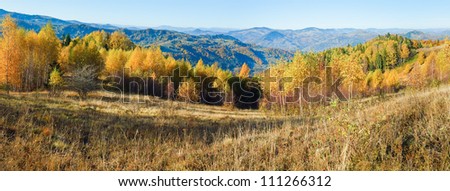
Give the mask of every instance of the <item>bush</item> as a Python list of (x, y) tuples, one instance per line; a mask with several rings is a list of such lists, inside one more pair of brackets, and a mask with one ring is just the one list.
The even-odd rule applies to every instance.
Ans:
[(96, 67), (87, 65), (83, 67), (75, 69), (72, 72), (72, 76), (69, 81), (69, 86), (70, 88), (76, 90), (79, 95), (80, 99), (86, 99), (89, 92), (98, 89), (98, 86), (96, 81), (98, 74), (98, 70)]

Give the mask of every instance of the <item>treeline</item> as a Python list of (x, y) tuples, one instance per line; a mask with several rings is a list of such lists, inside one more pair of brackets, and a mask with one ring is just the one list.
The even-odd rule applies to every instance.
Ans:
[[(19, 28), (13, 19), (8, 16), (2, 22), (1, 55), (1, 74), (0, 82), (7, 91), (32, 91), (42, 89), (50, 89), (54, 92), (63, 87), (67, 87), (78, 92), (81, 98), (86, 98), (88, 92), (99, 88), (100, 81), (123, 92), (128, 92), (155, 96), (192, 102), (221, 105), (228, 99), (233, 102), (231, 83), (240, 83), (241, 79), (249, 77), (250, 69), (244, 62), (241, 73), (235, 75), (231, 72), (220, 68), (217, 63), (206, 64), (200, 59), (194, 66), (187, 60), (177, 60), (170, 56), (164, 55), (159, 47), (153, 47), (145, 48), (135, 45), (123, 32), (117, 31), (111, 34), (103, 31), (96, 31), (82, 38), (73, 39), (68, 35), (63, 36), (62, 40), (57, 38), (51, 24), (48, 24), (37, 33)], [(241, 92), (236, 90), (235, 94)]]
[(56, 37), (51, 25), (49, 24), (42, 28), (39, 33), (32, 31), (26, 31), (17, 27), (16, 23), (9, 17), (5, 17), (2, 24), (2, 38), (0, 38), (1, 73), (0, 82), (5, 85), (7, 90), (20, 91), (31, 91), (42, 87), (48, 83), (50, 69), (56, 65), (60, 48), (60, 40)]

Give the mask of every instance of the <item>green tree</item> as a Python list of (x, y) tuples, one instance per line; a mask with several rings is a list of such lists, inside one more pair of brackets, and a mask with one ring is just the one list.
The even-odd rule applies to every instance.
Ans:
[(381, 54), (377, 54), (376, 57), (375, 63), (376, 69), (378, 69), (382, 71), (384, 71), (384, 67), (385, 63), (384, 65), (384, 60)]
[(62, 45), (65, 46), (69, 46), (72, 40), (70, 36), (70, 34), (68, 34), (63, 37), (63, 41)]

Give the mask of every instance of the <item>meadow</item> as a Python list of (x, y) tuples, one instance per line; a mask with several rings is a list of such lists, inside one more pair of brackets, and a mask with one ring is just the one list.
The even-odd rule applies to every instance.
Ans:
[(228, 106), (211, 106), (166, 100), (150, 97), (143, 103), (136, 103), (136, 95), (126, 96), (127, 103), (114, 101), (117, 95), (98, 91), (90, 94), (88, 99), (80, 100), (75, 92), (65, 91), (58, 97), (50, 96), (48, 92), (13, 93), (9, 95), (0, 92), (0, 170), (196, 170), (383, 170), (450, 170), (450, 86), (443, 86), (421, 90), (404, 90), (396, 94), (335, 103), (331, 105), (309, 104), (303, 107), (300, 114), (259, 110), (241, 110)]

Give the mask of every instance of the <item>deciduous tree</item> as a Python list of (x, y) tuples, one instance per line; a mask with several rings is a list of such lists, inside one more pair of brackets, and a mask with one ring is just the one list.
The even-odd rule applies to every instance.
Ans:
[(113, 75), (120, 76), (122, 73), (129, 58), (129, 52), (119, 49), (113, 49), (108, 51), (108, 54), (106, 58), (105, 65), (105, 70), (107, 74), (108, 75)]
[(123, 32), (119, 31), (116, 31), (111, 34), (108, 44), (109, 45), (109, 49), (115, 49), (130, 50), (134, 48), (134, 44)]
[(404, 62), (407, 58), (409, 58), (410, 54), (411, 54), (407, 44), (402, 44), (401, 51), (401, 57)]
[(250, 71), (250, 69), (246, 63), (244, 63), (241, 68), (239, 75), (239, 77), (244, 78), (245, 78), (249, 77)]
[(4, 17), (2, 24), (2, 44), (1, 52), (0, 56), (2, 61), (1, 74), (4, 75), (4, 79), (3, 83), (6, 85), (6, 89), (9, 94), (10, 89), (20, 90), (22, 83), (22, 66), (24, 59), (25, 31), (18, 28), (13, 18), (8, 15)]

